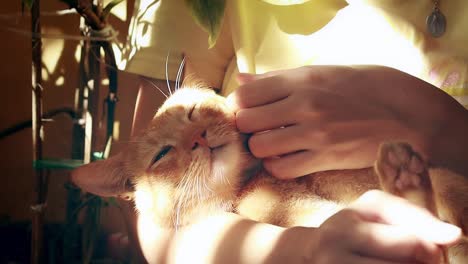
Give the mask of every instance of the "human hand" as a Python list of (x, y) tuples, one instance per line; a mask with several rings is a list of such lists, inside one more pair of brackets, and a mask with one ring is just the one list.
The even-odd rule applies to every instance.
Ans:
[[(280, 178), (292, 178), (320, 171), (340, 169), (354, 169), (372, 166), (380, 143), (386, 140), (402, 140), (418, 146), (419, 135), (412, 129), (405, 117), (391, 104), (394, 97), (381, 94), (381, 90), (389, 94), (395, 90), (386, 91), (378, 87), (381, 83), (375, 83), (375, 79), (367, 78), (370, 72), (365, 68), (356, 68), (337, 66), (311, 66), (294, 69), (272, 72), (260, 75), (239, 74), (240, 87), (227, 98), (237, 112), (236, 119), (238, 128), (241, 132), (253, 134), (249, 141), (249, 147), (254, 156), (264, 159), (264, 167), (274, 176)], [(410, 83), (416, 78), (407, 78)], [(392, 81), (393, 75), (388, 78)]]
[(461, 231), (458, 227), (439, 221), (427, 211), (409, 203), (405, 200), (380, 191), (369, 191), (362, 196), (348, 208), (341, 211), (330, 218), (319, 227), (318, 232), (312, 245), (310, 263), (440, 263), (441, 257), (440, 246), (449, 245), (456, 242), (461, 237)]

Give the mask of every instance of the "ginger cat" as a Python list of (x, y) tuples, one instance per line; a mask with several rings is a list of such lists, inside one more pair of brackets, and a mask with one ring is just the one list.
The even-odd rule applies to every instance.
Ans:
[(78, 185), (87, 191), (106, 196), (130, 192), (134, 198), (138, 212), (153, 215), (155, 221), (163, 226), (174, 227), (188, 224), (195, 218), (222, 211), (231, 211), (255, 220), (282, 226), (318, 226), (330, 216), (368, 190), (379, 189), (404, 197), (417, 204), (426, 208), (442, 219), (462, 228), (465, 238), (448, 250), (451, 263), (468, 263), (468, 176), (457, 175), (447, 170), (427, 167), (425, 162), (405, 143), (386, 143), (381, 145), (374, 168), (322, 172), (287, 181), (277, 180), (262, 169), (261, 163), (250, 154), (246, 147), (246, 137), (236, 130), (234, 114), (226, 104), (225, 98), (208, 89), (191, 87), (180, 89), (170, 96), (157, 112), (148, 128), (130, 145), (126, 151), (107, 160), (92, 163), (86, 166), (101, 166), (108, 171), (105, 184), (98, 185), (92, 181), (74, 180)]

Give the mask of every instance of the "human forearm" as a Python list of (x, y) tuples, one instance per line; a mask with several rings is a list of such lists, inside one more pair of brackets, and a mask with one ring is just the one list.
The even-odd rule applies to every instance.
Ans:
[(448, 114), (447, 118), (435, 135), (434, 140), (431, 146), (429, 159), (433, 166), (449, 169), (461, 175), (468, 176), (468, 111), (464, 109), (457, 111), (457, 109), (446, 109)]
[[(433, 263), (441, 257), (437, 245), (453, 244), (460, 237), (460, 229), (436, 220), (430, 213), (403, 200), (378, 191), (373, 191), (365, 194), (348, 208), (331, 217), (318, 229), (301, 227), (283, 228), (248, 220), (236, 215), (227, 213), (203, 219), (187, 228), (181, 228), (177, 232), (166, 229), (158, 229), (147, 217), (140, 218), (138, 229), (143, 250), (150, 263), (332, 263), (385, 263), (422, 263)], [(415, 220), (421, 225), (418, 229), (412, 226)], [(432, 231), (437, 230), (437, 235)]]
[(181, 228), (177, 231), (157, 228), (143, 215), (139, 220), (139, 236), (145, 255), (150, 263), (284, 263), (287, 259), (288, 263), (302, 263), (309, 253), (309, 247), (314, 239), (315, 229), (305, 228), (300, 227), (288, 229), (247, 220), (236, 215), (227, 213), (199, 221), (189, 227)]
[(409, 75), (390, 68), (375, 67), (366, 69), (370, 83), (381, 83), (373, 88), (380, 90), (374, 95), (378, 96), (377, 101), (387, 105), (401, 122), (407, 126), (408, 136), (425, 157), (434, 166), (447, 168), (462, 175), (468, 175), (468, 111), (450, 96), (436, 87), (428, 83)]

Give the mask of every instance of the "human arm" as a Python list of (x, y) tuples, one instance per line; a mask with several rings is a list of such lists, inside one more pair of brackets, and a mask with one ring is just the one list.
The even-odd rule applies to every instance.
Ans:
[(240, 81), (244, 83), (230, 96), (230, 100), (237, 111), (237, 125), (242, 132), (253, 133), (249, 141), (250, 149), (255, 156), (264, 159), (264, 167), (279, 178), (291, 178), (319, 171), (334, 169), (348, 169), (370, 167), (374, 162), (379, 144), (384, 141), (393, 140), (405, 141), (409, 143), (435, 166), (445, 167), (463, 175), (468, 175), (468, 141), (465, 136), (468, 132), (468, 111), (449, 96), (437, 88), (419, 79), (394, 69), (377, 66), (309, 66), (300, 68), (258, 75), (240, 75)]
[[(150, 263), (316, 263), (438, 263), (441, 255), (437, 245), (446, 245), (455, 242), (460, 235), (460, 229), (437, 220), (426, 211), (416, 207), (401, 199), (379, 191), (373, 191), (365, 194), (348, 208), (341, 211), (329, 219), (319, 228), (308, 228), (304, 227), (282, 228), (245, 219), (237, 215), (227, 213), (209, 217), (190, 226), (175, 230), (158, 228), (145, 215), (140, 218), (138, 227), (140, 240), (145, 255)], [(415, 220), (419, 225), (414, 225)]]

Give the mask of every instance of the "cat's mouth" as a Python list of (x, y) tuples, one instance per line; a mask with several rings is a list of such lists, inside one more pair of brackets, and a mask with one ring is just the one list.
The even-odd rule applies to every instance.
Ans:
[(201, 155), (207, 158), (211, 161), (212, 161), (218, 157), (216, 156), (222, 155), (226, 150), (230, 144), (230, 142), (226, 142), (218, 143), (220, 142), (212, 143), (206, 142), (206, 143), (202, 145), (198, 145), (194, 148), (191, 149), (196, 153), (198, 152), (199, 153), (196, 155)]

